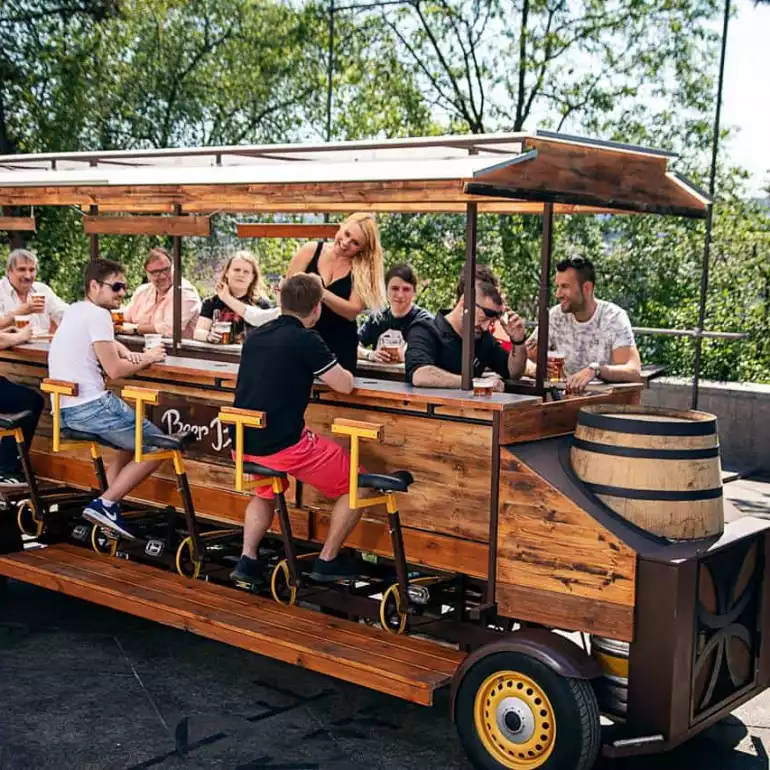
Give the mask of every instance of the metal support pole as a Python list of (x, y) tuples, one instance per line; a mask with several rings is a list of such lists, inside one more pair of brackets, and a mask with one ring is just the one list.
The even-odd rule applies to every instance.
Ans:
[(477, 226), (478, 204), (469, 202), (466, 207), (466, 254), (463, 272), (464, 276), (464, 282), (462, 340), (462, 363), (461, 386), (463, 390), (472, 390), (473, 370), (473, 364), (475, 356), (475, 326), (476, 304), (475, 281), (477, 241)]
[(332, 127), (332, 108), (333, 86), (333, 77), (334, 63), (333, 59), (334, 51), (334, 37), (335, 33), (334, 20), (335, 9), (334, 0), (329, 0), (328, 50), (327, 71), (327, 100), (326, 123), (326, 140), (328, 143), (331, 139)]
[[(99, 235), (95, 233), (90, 235), (90, 257), (91, 261), (98, 259), (100, 255), (99, 246)], [(95, 215), (98, 213), (98, 206), (92, 204), (89, 208), (89, 215)], [(89, 165), (92, 167), (97, 167), (97, 162), (92, 160)]]
[(692, 397), (691, 402), (692, 409), (698, 409), (699, 389), (703, 339), (700, 333), (704, 329), (709, 279), (710, 255), (713, 221), (713, 202), (715, 193), (719, 138), (726, 52), (731, 0), (725, 0), (716, 109), (713, 130), (712, 153), (709, 187), (709, 195), (712, 201), (708, 208), (707, 215), (701, 278), (697, 331), (698, 335), (695, 339)]
[[(182, 279), (181, 244), (181, 236), (173, 236), (173, 283), (172, 287), (173, 295), (173, 347), (174, 353), (177, 353), (181, 342), (182, 328), (182, 298), (181, 285)], [(181, 206), (178, 204), (174, 204), (174, 214), (177, 216), (181, 215)]]
[(548, 202), (544, 204), (541, 249), (540, 284), (538, 304), (538, 337), (536, 387), (538, 391), (542, 392), (546, 378), (547, 360), (547, 355), (549, 344), (549, 317), (551, 270), (553, 218), (553, 204)]

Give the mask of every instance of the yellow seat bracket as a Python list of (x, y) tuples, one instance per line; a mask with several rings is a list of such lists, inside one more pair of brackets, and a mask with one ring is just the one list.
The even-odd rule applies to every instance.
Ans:
[(386, 504), (389, 514), (397, 510), (394, 493), (389, 493), (375, 497), (359, 498), (358, 489), (358, 476), (360, 449), (360, 440), (374, 440), (381, 443), (384, 437), (384, 425), (341, 418), (336, 418), (331, 426), (333, 434), (350, 436), (350, 478), (349, 495), (351, 508), (358, 509), (370, 507), (381, 504)]
[(253, 480), (245, 477), (243, 470), (244, 460), (244, 431), (245, 427), (260, 429), (266, 426), (266, 413), (259, 411), (249, 410), (233, 407), (223, 407), (219, 413), (219, 419), (222, 424), (230, 424), (235, 426), (235, 488), (237, 492), (244, 492), (257, 487), (272, 484), (274, 492), (280, 491), (279, 480), (271, 478)]

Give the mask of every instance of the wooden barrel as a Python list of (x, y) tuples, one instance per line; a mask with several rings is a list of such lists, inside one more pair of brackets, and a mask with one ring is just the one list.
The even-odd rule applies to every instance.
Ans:
[(627, 712), (628, 692), (629, 658), (629, 643), (598, 636), (591, 634), (591, 655), (599, 665), (602, 671), (602, 677), (594, 682), (597, 699), (601, 713), (620, 721), (625, 720)]
[(595, 405), (581, 408), (571, 450), (571, 461), (574, 472), (597, 497), (620, 516), (646, 531), (671, 539), (693, 539), (720, 534), (724, 528), (721, 474), (716, 416), (702, 412), (622, 405)]

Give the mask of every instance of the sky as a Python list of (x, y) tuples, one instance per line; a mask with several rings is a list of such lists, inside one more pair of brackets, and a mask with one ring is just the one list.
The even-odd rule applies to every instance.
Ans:
[(735, 5), (737, 13), (730, 21), (728, 35), (722, 115), (722, 125), (736, 130), (733, 136), (724, 147), (730, 160), (748, 169), (753, 174), (748, 191), (754, 195), (762, 195), (761, 188), (770, 183), (770, 49), (770, 5), (756, 6), (752, 0), (736, 0)]

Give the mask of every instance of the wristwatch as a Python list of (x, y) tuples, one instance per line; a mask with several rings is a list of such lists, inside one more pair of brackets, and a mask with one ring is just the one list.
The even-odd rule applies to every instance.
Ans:
[(595, 378), (600, 378), (601, 372), (601, 367), (600, 363), (596, 362), (591, 362), (587, 367), (593, 369)]

